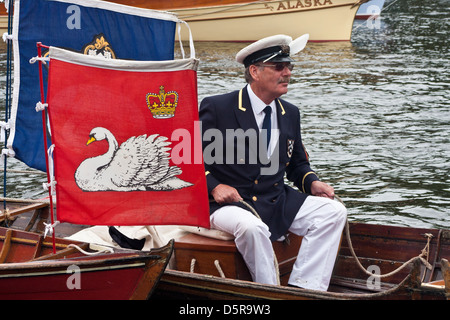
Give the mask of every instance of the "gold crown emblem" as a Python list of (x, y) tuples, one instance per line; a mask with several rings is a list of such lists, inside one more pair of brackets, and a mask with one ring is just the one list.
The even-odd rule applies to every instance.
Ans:
[(165, 119), (173, 117), (175, 114), (175, 110), (177, 106), (178, 100), (178, 93), (174, 91), (165, 92), (164, 86), (160, 86), (159, 94), (152, 93), (148, 93), (146, 97), (148, 107), (150, 110), (154, 118), (159, 119)]

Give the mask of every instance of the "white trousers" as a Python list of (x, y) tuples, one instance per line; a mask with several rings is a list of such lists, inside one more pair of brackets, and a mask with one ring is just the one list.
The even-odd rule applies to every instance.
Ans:
[[(289, 231), (303, 237), (301, 246), (288, 283), (302, 288), (327, 291), (339, 248), (343, 228), (346, 222), (347, 210), (342, 204), (336, 201), (321, 197), (309, 196), (302, 205), (291, 226)], [(243, 257), (255, 282), (269, 284), (277, 284), (277, 277), (274, 262), (273, 249), (269, 230), (266, 224), (247, 210), (234, 206), (224, 206), (214, 212), (211, 216), (211, 227), (234, 235), (237, 248)]]

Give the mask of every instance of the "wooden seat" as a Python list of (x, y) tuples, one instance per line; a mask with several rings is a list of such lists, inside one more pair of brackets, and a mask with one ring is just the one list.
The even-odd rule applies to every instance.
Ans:
[[(197, 234), (189, 234), (176, 241), (175, 246), (175, 268), (177, 270), (224, 277), (242, 280), (252, 280), (248, 269), (233, 240), (220, 240), (201, 236)], [(299, 250), (302, 238), (293, 234), (289, 234), (288, 241), (277, 241), (273, 243), (274, 250), (277, 256), (280, 274), (281, 284), (287, 284), (288, 279)]]

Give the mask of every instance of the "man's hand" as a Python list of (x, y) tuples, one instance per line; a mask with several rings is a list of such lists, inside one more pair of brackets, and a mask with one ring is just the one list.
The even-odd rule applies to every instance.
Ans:
[(242, 200), (242, 198), (239, 194), (237, 190), (235, 188), (228, 185), (222, 184), (218, 184), (211, 192), (211, 194), (216, 202), (219, 204), (223, 204), (237, 202), (241, 200)]
[(335, 194), (334, 192), (334, 188), (327, 184), (323, 182), (319, 181), (313, 181), (311, 185), (311, 194), (315, 196), (326, 197), (332, 199), (334, 199)]

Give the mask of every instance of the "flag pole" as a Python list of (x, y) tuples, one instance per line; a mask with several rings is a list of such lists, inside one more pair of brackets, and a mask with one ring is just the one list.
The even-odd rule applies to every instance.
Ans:
[[(56, 245), (54, 227), (55, 223), (54, 222), (54, 212), (52, 190), (53, 186), (51, 182), (53, 180), (50, 176), (49, 164), (49, 160), (47, 156), (45, 156), (47, 171), (46, 169), (47, 176), (47, 184), (49, 192), (50, 209), (51, 223), (51, 231), (53, 247), (53, 253), (56, 253)], [(42, 47), (49, 48), (41, 44), (41, 42), (37, 42), (37, 47), (39, 62), (38, 66), (39, 66), (40, 89), (41, 95), (41, 104), (45, 106), (45, 98), (43, 81), (42, 64)], [(47, 154), (49, 149), (47, 141), (46, 118), (46, 111), (43, 107), (42, 114), (43, 135), (44, 141), (44, 146)]]
[[(8, 133), (10, 113), (11, 99), (11, 92), (12, 70), (12, 60), (11, 56), (12, 50), (12, 40), (11, 36), (12, 32), (13, 10), (13, 1), (10, 1), (7, 8), (8, 12), (8, 22), (7, 31), (8, 37), (6, 37), (7, 49), (7, 56), (6, 60), (7, 64), (6, 71), (5, 111), (5, 121), (4, 134), (4, 146), (6, 150), (7, 148)], [(3, 166), (4, 166), (3, 181), (3, 209), (6, 210), (7, 208), (6, 202), (7, 194), (6, 185), (7, 187), (7, 158), (5, 155)], [(8, 220), (6, 220), (6, 224), (8, 225)]]

